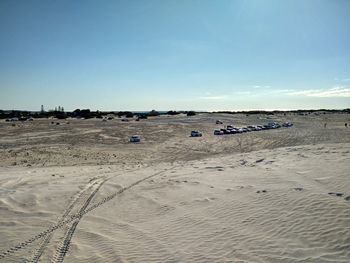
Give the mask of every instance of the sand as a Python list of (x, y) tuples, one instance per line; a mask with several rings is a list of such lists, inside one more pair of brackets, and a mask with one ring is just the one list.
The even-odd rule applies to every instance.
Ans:
[[(350, 116), (345, 114), (273, 115), (245, 115), (201, 114), (190, 118), (186, 116), (162, 116), (139, 121), (123, 122), (118, 119), (105, 122), (97, 119), (56, 121), (61, 125), (51, 124), (51, 120), (36, 120), (32, 122), (18, 123), (13, 127), (11, 123), (0, 122), (0, 262), (350, 262), (350, 128), (345, 128), (344, 123), (349, 122)], [(213, 130), (223, 126), (214, 124), (216, 119), (239, 126), (277, 121), (293, 121), (294, 127), (214, 137)], [(140, 134), (143, 142), (131, 145), (126, 139), (132, 134)], [(203, 138), (189, 138), (191, 129), (203, 131)], [(327, 128), (322, 127), (327, 121)]]

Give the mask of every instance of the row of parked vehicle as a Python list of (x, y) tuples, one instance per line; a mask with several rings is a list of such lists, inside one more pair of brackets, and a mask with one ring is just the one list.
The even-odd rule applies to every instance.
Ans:
[[(248, 132), (255, 131), (259, 131), (271, 129), (277, 129), (283, 127), (292, 127), (294, 123), (288, 122), (286, 122), (281, 125), (281, 124), (274, 122), (272, 122), (265, 125), (260, 125), (252, 126), (252, 125), (245, 127), (235, 127), (232, 125), (227, 125), (226, 128), (216, 129), (214, 131), (214, 135), (219, 135), (232, 134)], [(199, 131), (195, 130), (191, 132), (191, 137), (201, 137), (202, 135), (203, 134)], [(221, 120), (216, 122), (218, 124), (222, 124)]]
[(214, 130), (214, 135), (218, 135), (231, 134), (241, 133), (255, 131), (259, 131), (271, 129), (277, 129), (283, 127), (292, 127), (293, 125), (292, 123), (288, 122), (283, 123), (282, 125), (278, 123), (274, 122), (264, 125), (260, 125), (252, 126), (252, 125), (245, 127), (235, 127), (232, 125), (227, 125), (226, 128), (218, 129)]

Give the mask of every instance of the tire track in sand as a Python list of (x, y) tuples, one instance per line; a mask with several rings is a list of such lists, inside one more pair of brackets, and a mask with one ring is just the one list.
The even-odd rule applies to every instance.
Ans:
[[(155, 173), (136, 181), (128, 186), (122, 188), (116, 192), (107, 196), (100, 201), (94, 204), (87, 208), (93, 197), (101, 187), (97, 187), (98, 190), (93, 192), (90, 196), (92, 195), (88, 203), (86, 202), (83, 204), (87, 204), (84, 210), (79, 208), (79, 212), (69, 215), (70, 211), (65, 218), (50, 226), (50, 227), (34, 236), (16, 245), (11, 247), (7, 250), (0, 253), (0, 260), (5, 258), (23, 249), (34, 242), (50, 235), (57, 230), (62, 228), (67, 225), (73, 222), (72, 226), (69, 229), (66, 233), (65, 237), (61, 243), (60, 252), (67, 251), (61, 254), (64, 256), (59, 257), (60, 253), (56, 253), (53, 257), (51, 261), (54, 262), (63, 262), (65, 256), (68, 251), (70, 245), (70, 241), (73, 236), (76, 227), (80, 220), (84, 215), (101, 206), (105, 203), (113, 199), (118, 195), (143, 182), (151, 178), (162, 174), (170, 170), (176, 169), (174, 165), (172, 168), (166, 169)], [(39, 248), (33, 254), (40, 254), (39, 258), (34, 255), (32, 259), (38, 261), (39, 260), (49, 241), (47, 242), (43, 241)], [(113, 176), (103, 180), (103, 183), (112, 178), (116, 176)], [(74, 207), (75, 205), (71, 206), (69, 207)], [(62, 260), (60, 261), (54, 261), (56, 260)], [(30, 262), (29, 260), (24, 262)]]
[[(93, 197), (93, 195), (90, 200), (87, 200), (86, 205), (86, 206), (81, 209), (82, 210), (77, 213), (82, 215), (76, 219), (71, 226), (67, 231), (64, 238), (61, 242), (54, 255), (51, 261), (53, 263), (59, 263), (63, 262), (66, 255), (69, 249), (71, 242), (71, 240), (73, 236), (77, 226), (79, 223), (83, 215), (95, 209), (114, 198), (118, 195), (131, 188), (151, 178), (164, 173), (175, 168), (174, 166), (173, 168), (164, 170), (143, 178), (137, 181), (126, 187), (121, 188), (120, 190), (104, 198), (100, 201), (93, 205), (87, 209), (86, 209), (88, 205)], [(97, 192), (100, 187), (95, 191)]]
[[(110, 178), (94, 177), (96, 178), (91, 179), (89, 183), (75, 196), (73, 200), (64, 212), (63, 214), (58, 221), (58, 223), (62, 222), (69, 214), (77, 208), (79, 209), (79, 211), (83, 208), (86, 202), (85, 200), (90, 200), (91, 202), (92, 197), (90, 196), (94, 195), (97, 191), (93, 188), (97, 188), (97, 190)], [(42, 241), (32, 254), (32, 258), (25, 260), (25, 262), (35, 263), (38, 262), (45, 250), (53, 236), (54, 232), (52, 232), (45, 236)], [(89, 191), (93, 190), (93, 192), (92, 193)], [(81, 207), (80, 209), (78, 208)]]
[(31, 238), (15, 246), (0, 254), (0, 259), (4, 258), (18, 251), (23, 249), (34, 242), (43, 239), (34, 250), (29, 258), (21, 259), (25, 262), (38, 262), (40, 258), (50, 241), (55, 230), (56, 230), (65, 224), (65, 221), (71, 217), (70, 213), (71, 215), (77, 214), (73, 211), (82, 204), (91, 194), (90, 190), (91, 190), (97, 185), (103, 183), (108, 180), (116, 176), (113, 176), (108, 178), (98, 177), (93, 178), (87, 183), (83, 189), (74, 195), (71, 202), (65, 210), (61, 216), (56, 224), (52, 225), (46, 230)]
[[(52, 262), (63, 262), (65, 256), (68, 251), (70, 244), (71, 238), (72, 238), (76, 228), (81, 218), (81, 217), (77, 219), (76, 219), (71, 226), (67, 230), (64, 235), (64, 237), (58, 248), (57, 248), (54, 256), (53, 257)], [(82, 213), (84, 212), (91, 201), (102, 186), (107, 180), (106, 178), (105, 180), (101, 181), (101, 183), (97, 185), (96, 189), (92, 192), (86, 200), (83, 205), (79, 210), (78, 213)]]

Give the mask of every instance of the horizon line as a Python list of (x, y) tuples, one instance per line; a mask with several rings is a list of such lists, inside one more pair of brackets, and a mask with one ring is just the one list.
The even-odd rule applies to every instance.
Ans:
[[(81, 110), (89, 110), (92, 112), (122, 112), (143, 113), (150, 112), (153, 110), (157, 111), (162, 113), (171, 111), (180, 112), (185, 112), (192, 111), (202, 113), (209, 113), (232, 112), (252, 112), (256, 111), (271, 112), (281, 112), (302, 111), (334, 111), (334, 110), (338, 111), (349, 110), (350, 108), (319, 108), (317, 109), (313, 108), (305, 109), (307, 108), (285, 109), (251, 109), (229, 110), (195, 110), (191, 109), (187, 110), (177, 110), (173, 109), (165, 110), (154, 110), (156, 109), (148, 110), (92, 110), (88, 108), (77, 108), (74, 110), (66, 110), (63, 112), (73, 112), (78, 109)], [(0, 109), (0, 111), (6, 112), (17, 111), (26, 112), (39, 113), (42, 111), (38, 110), (15, 109), (10, 110), (6, 109)], [(54, 112), (56, 111), (51, 109), (43, 112)]]

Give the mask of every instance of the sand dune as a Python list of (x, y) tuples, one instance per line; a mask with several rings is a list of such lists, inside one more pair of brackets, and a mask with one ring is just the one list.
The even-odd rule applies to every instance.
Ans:
[[(211, 122), (217, 118), (232, 122), (258, 122), (263, 116), (250, 120), (245, 118), (228, 120), (231, 116), (200, 115), (188, 122), (185, 117), (161, 118), (142, 123), (110, 124), (90, 120), (84, 124), (84, 137), (77, 132), (62, 138), (46, 136), (36, 145), (38, 133), (50, 127), (42, 121), (35, 127), (27, 128), (28, 143), (23, 143), (20, 134), (10, 134), (4, 139), (0, 139), (4, 157), (1, 162), (0, 179), (0, 262), (350, 262), (350, 178), (350, 132), (340, 125), (345, 116), (335, 116), (329, 129), (321, 129), (323, 120), (293, 116), (296, 126), (292, 128), (219, 137), (209, 134), (216, 125)], [(120, 138), (128, 131), (143, 131), (144, 140), (141, 144), (131, 145), (121, 140), (117, 142), (100, 134)], [(202, 138), (188, 138), (188, 131), (197, 125), (207, 132)], [(70, 121), (70, 130), (77, 130), (80, 124)], [(3, 125), (2, 134), (10, 133), (12, 128)], [(100, 142), (98, 138), (103, 138), (108, 141)], [(75, 138), (75, 147), (70, 143)], [(8, 138), (13, 137), (12, 143)]]

